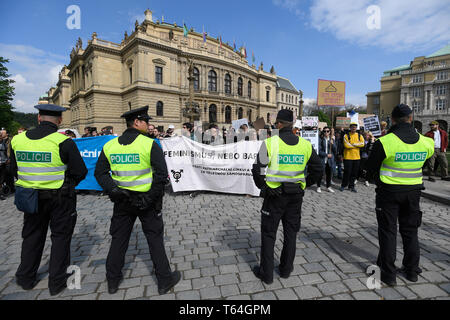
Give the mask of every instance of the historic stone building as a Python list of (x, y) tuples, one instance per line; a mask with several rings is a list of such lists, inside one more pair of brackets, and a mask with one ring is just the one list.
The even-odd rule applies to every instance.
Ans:
[(449, 45), (428, 56), (416, 57), (409, 65), (405, 65), (386, 71), (381, 79), (381, 91), (367, 93), (367, 99), (368, 113), (375, 113), (382, 119), (390, 122), (390, 117), (393, 107), (400, 103), (408, 104), (413, 110), (415, 128), (424, 133), (429, 130), (428, 123), (434, 120), (440, 121), (440, 127), (447, 131), (449, 130), (450, 116), (449, 106), (450, 96), (450, 45)]
[[(215, 123), (222, 127), (228, 127), (232, 120), (243, 118), (253, 121), (262, 116), (267, 122), (277, 111), (277, 77), (273, 68), (271, 72), (264, 71), (262, 65), (258, 68), (249, 66), (242, 47), (238, 53), (229, 45), (191, 29), (186, 37), (181, 26), (153, 20), (151, 10), (146, 10), (145, 19), (140, 25), (136, 20), (135, 31), (130, 35), (125, 34), (123, 41), (119, 44), (99, 39), (95, 31), (84, 49), (80, 39), (71, 53), (69, 65), (61, 71), (57, 87), (50, 89), (47, 97), (41, 98), (40, 103), (56, 103), (68, 108), (63, 117), (63, 126), (74, 128), (81, 132), (85, 126), (101, 128), (111, 124), (118, 133), (125, 129), (125, 122), (119, 115), (129, 110), (148, 105), (150, 114), (153, 118), (152, 123), (164, 130), (172, 123), (177, 128), (190, 119), (183, 111), (189, 98), (188, 68), (191, 61), (193, 65), (194, 102), (198, 104), (200, 113), (200, 120), (206, 123)], [(297, 97), (298, 93), (288, 90), (290, 95)]]
[(299, 109), (300, 105), (300, 101), (299, 92), (295, 87), (290, 81), (291, 80), (281, 77), (277, 76), (277, 110), (287, 109), (293, 111), (295, 120), (300, 114)]

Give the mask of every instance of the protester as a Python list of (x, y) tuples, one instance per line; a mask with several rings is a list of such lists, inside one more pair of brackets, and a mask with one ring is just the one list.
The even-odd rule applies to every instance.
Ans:
[(9, 151), (10, 149), (10, 140), (8, 137), (7, 132), (5, 128), (1, 128), (0, 133), (0, 200), (5, 200), (5, 197), (3, 195), (3, 185), (7, 179), (8, 173), (8, 169), (7, 165), (9, 165), (10, 159)]
[(183, 136), (184, 136), (192, 140), (195, 140), (194, 135), (194, 127), (191, 123), (187, 122), (185, 123), (183, 123)]
[(177, 136), (177, 135), (174, 131), (175, 128), (174, 125), (170, 125), (169, 124), (168, 129), (166, 132), (165, 138), (171, 138)]
[(360, 148), (364, 147), (364, 138), (357, 131), (357, 123), (351, 123), (350, 126), (351, 133), (345, 134), (343, 139), (344, 141), (344, 174), (341, 186), (340, 191), (344, 191), (347, 186), (349, 190), (356, 193), (355, 184), (356, 177), (358, 173), (360, 161)]
[(90, 133), (91, 128), (89, 127), (85, 127), (84, 130), (84, 135), (83, 133), (82, 138), (89, 137), (91, 136), (91, 131)]
[(24, 127), (20, 127), (18, 130), (17, 134), (19, 134), (26, 131), (28, 129)]
[(448, 175), (448, 162), (446, 156), (446, 150), (448, 146), (448, 136), (447, 132), (439, 128), (439, 121), (432, 121), (430, 124), (430, 130), (424, 135), (431, 138), (434, 140), (434, 153), (432, 157), (428, 160), (427, 164), (428, 169), (429, 181), (435, 182), (435, 179), (431, 177), (434, 167), (436, 160), (439, 164), (441, 172), (441, 179), (446, 181), (450, 181), (450, 177)]
[[(319, 155), (326, 177), (326, 187), (328, 192), (333, 193), (335, 192), (331, 187), (331, 182), (333, 173), (335, 166), (336, 144), (335, 146), (334, 137), (330, 136), (331, 131), (329, 127), (325, 127), (322, 132), (319, 139)], [(323, 175), (322, 171), (322, 176), (318, 179), (317, 184), (317, 192), (321, 194), (321, 182)]]
[(71, 130), (66, 130), (64, 134), (67, 136), (68, 136), (72, 139), (75, 139), (76, 137), (75, 133)]
[(380, 123), (381, 127), (381, 136), (383, 136), (387, 134), (387, 122), (383, 121)]
[(339, 178), (337, 179), (342, 179), (343, 177), (342, 173), (343, 169), (343, 138), (344, 132), (342, 129), (338, 131), (336, 131), (335, 136), (336, 157), (336, 169), (334, 172), (335, 177)]
[(363, 136), (364, 136), (365, 145), (361, 150), (361, 154), (360, 152), (361, 157), (360, 166), (358, 174), (357, 179), (363, 179), (366, 186), (369, 186), (369, 180), (366, 174), (366, 164), (367, 160), (369, 157), (372, 150), (375, 139), (373, 135), (370, 131), (366, 131), (368, 132), (364, 132)]

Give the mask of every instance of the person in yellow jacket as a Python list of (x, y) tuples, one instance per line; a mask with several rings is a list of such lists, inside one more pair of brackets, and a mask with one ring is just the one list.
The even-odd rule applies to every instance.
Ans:
[[(390, 286), (396, 285), (396, 273), (400, 271), (409, 281), (416, 282), (421, 271), (419, 267), (420, 253), (418, 235), (418, 230), (422, 221), (422, 213), (420, 209), (420, 202), (421, 190), (423, 190), (422, 169), (426, 160), (434, 154), (434, 140), (416, 132), (412, 124), (412, 110), (406, 105), (402, 104), (395, 107), (392, 113), (392, 120), (394, 125), (387, 134), (374, 143), (373, 148), (366, 165), (368, 177), (374, 180), (377, 184), (376, 193), (376, 214), (378, 223), (379, 251), (377, 263), (381, 271), (381, 281)], [(399, 229), (403, 242), (404, 255), (402, 268), (396, 269), (395, 265), (397, 245), (396, 246), (397, 219), (399, 223)]]
[(179, 282), (181, 276), (179, 271), (172, 272), (164, 247), (164, 227), (161, 209), (165, 183), (168, 176), (167, 168), (162, 150), (155, 141), (147, 136), (149, 118), (148, 113), (148, 106), (126, 112), (121, 116), (126, 119), (127, 128), (120, 137), (114, 139), (105, 144), (96, 166), (94, 175), (100, 185), (114, 203), (113, 215), (111, 221), (110, 232), (112, 239), (106, 263), (106, 274), (108, 286), (108, 292), (112, 294), (116, 293), (123, 278), (122, 270), (131, 233), (136, 219), (140, 219), (143, 231), (146, 236), (157, 279), (159, 295), (165, 294)]
[(344, 171), (342, 183), (339, 191), (344, 191), (347, 186), (349, 190), (356, 193), (355, 185), (355, 181), (359, 170), (360, 160), (360, 149), (364, 147), (364, 138), (361, 134), (357, 132), (357, 123), (350, 123), (350, 132), (344, 135), (343, 142), (344, 152), (343, 157), (344, 167)]

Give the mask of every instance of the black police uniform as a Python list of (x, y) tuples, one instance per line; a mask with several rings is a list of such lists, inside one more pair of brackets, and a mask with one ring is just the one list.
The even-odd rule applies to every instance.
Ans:
[[(179, 279), (179, 272), (172, 272), (164, 247), (164, 227), (161, 209), (165, 183), (168, 176), (167, 168), (163, 152), (157, 143), (153, 143), (151, 151), (151, 165), (153, 173), (152, 189), (145, 193), (119, 189), (110, 175), (110, 164), (102, 149), (94, 174), (99, 184), (114, 202), (113, 216), (111, 220), (110, 232), (112, 240), (106, 263), (106, 268), (108, 284), (111, 293), (115, 292), (123, 278), (122, 271), (131, 233), (137, 217), (140, 219), (144, 233), (147, 239), (150, 253), (155, 269), (160, 294), (167, 292)], [(129, 145), (142, 133), (134, 128), (129, 128), (117, 139), (121, 145)], [(150, 119), (147, 114), (148, 107), (130, 111), (121, 116), (128, 120), (139, 115), (143, 115)], [(150, 199), (150, 207), (140, 210), (142, 195)]]
[[(281, 220), (283, 227), (284, 236), (283, 247), (280, 259), (279, 272), (282, 277), (287, 278), (293, 270), (293, 264), (296, 252), (296, 236), (300, 229), (301, 219), (301, 209), (304, 192), (298, 184), (288, 183), (290, 184), (283, 183), (281, 195), (262, 194), (264, 200), (261, 212), (261, 263), (259, 267), (257, 266), (253, 271), (258, 278), (269, 284), (273, 281), (274, 257), (274, 248), (278, 226)], [(265, 175), (261, 175), (262, 171), (268, 164), (268, 153), (265, 143), (263, 143), (260, 150), (256, 161), (252, 168), (252, 173), (255, 184), (258, 188), (262, 190), (266, 189)], [(308, 187), (316, 183), (320, 177), (321, 179), (323, 169), (321, 161), (314, 149), (312, 149), (312, 153), (307, 165), (306, 187)], [(297, 145), (299, 138), (292, 132), (292, 128), (284, 128), (279, 130), (279, 136), (287, 145)], [(266, 157), (261, 159), (261, 155)]]
[[(67, 165), (64, 184), (59, 190), (39, 190), (38, 209), (37, 214), (24, 214), (24, 224), (22, 232), (23, 243), (22, 241), (21, 262), (16, 273), (17, 283), (25, 289), (32, 289), (37, 283), (37, 274), (45, 244), (48, 227), (50, 226), (52, 243), (49, 266), (49, 289), (51, 295), (57, 294), (66, 287), (66, 283), (68, 276), (66, 272), (70, 262), (70, 248), (73, 231), (77, 220), (75, 186), (84, 179), (87, 173), (87, 169), (76, 145), (70, 138), (59, 144), (59, 154), (63, 163)], [(42, 121), (37, 128), (29, 130), (24, 134), (31, 140), (45, 139), (45, 137), (57, 131), (57, 125), (51, 122)], [(65, 108), (52, 105), (37, 105), (36, 107), (44, 115), (60, 116)], [(17, 164), (13, 150), (11, 150), (11, 169), (17, 178)]]
[[(380, 179), (380, 168), (386, 156), (384, 149), (379, 140), (375, 142), (371, 153), (366, 164), (367, 175), (376, 182), (376, 212), (378, 224), (378, 233), (380, 249), (378, 255), (377, 264), (380, 268), (381, 272), (381, 280), (389, 285), (396, 285), (396, 270), (395, 264), (396, 256), (396, 247), (397, 219), (399, 222), (399, 231), (403, 241), (404, 254), (402, 272), (404, 272), (409, 280), (417, 281), (417, 275), (422, 271), (419, 267), (420, 251), (418, 237), (418, 228), (420, 227), (422, 219), (422, 213), (420, 209), (420, 202), (421, 190), (425, 190), (423, 184), (417, 185), (393, 185), (383, 183)], [(411, 124), (407, 123), (400, 123), (393, 126), (388, 133), (393, 133), (405, 143), (410, 144), (416, 144), (419, 140), (419, 135)], [(400, 105), (393, 109), (392, 116), (398, 118), (408, 115), (412, 112), (406, 105)]]

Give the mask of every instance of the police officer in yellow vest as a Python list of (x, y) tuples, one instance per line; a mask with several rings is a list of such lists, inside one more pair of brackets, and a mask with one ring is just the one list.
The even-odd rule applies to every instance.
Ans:
[(98, 182), (114, 203), (113, 214), (110, 229), (112, 240), (106, 263), (106, 275), (108, 283), (108, 290), (110, 294), (117, 292), (119, 285), (123, 278), (122, 271), (130, 237), (136, 218), (139, 217), (148, 243), (158, 283), (158, 290), (160, 294), (165, 294), (177, 284), (181, 277), (178, 271), (172, 272), (166, 254), (163, 241), (164, 229), (162, 214), (158, 204), (161, 203), (164, 190), (164, 186), (168, 176), (167, 169), (162, 149), (150, 138), (146, 136), (149, 121), (148, 106), (124, 113), (122, 117), (126, 119), (127, 129), (123, 135), (106, 143), (96, 165), (95, 176)]
[(283, 247), (280, 259), (279, 273), (282, 278), (288, 278), (293, 270), (293, 264), (296, 253), (296, 236), (300, 229), (301, 213), (302, 202), (305, 188), (316, 183), (322, 174), (322, 163), (316, 152), (309, 141), (295, 135), (292, 130), (294, 120), (292, 111), (284, 109), (278, 112), (275, 124), (280, 133), (276, 136), (272, 131), (272, 137), (265, 140), (261, 147), (256, 161), (252, 169), (253, 178), (256, 186), (261, 190), (261, 196), (265, 198), (261, 211), (261, 260), (260, 265), (253, 268), (253, 274), (267, 284), (273, 283), (274, 257), (274, 248), (278, 226), (281, 219), (284, 235)]
[[(409, 281), (416, 282), (421, 271), (419, 264), (420, 253), (418, 237), (418, 230), (422, 220), (422, 213), (419, 207), (421, 192), (424, 188), (422, 180), (422, 168), (426, 160), (434, 154), (434, 141), (416, 132), (412, 124), (412, 110), (406, 105), (402, 104), (395, 107), (392, 113), (393, 126), (387, 134), (376, 141), (366, 166), (368, 175), (376, 181), (376, 212), (378, 224), (379, 252), (377, 263), (381, 271), (381, 281), (390, 286), (396, 285), (396, 272), (401, 272)], [(399, 223), (399, 229), (403, 242), (404, 255), (402, 268), (396, 270), (395, 264), (396, 256), (396, 245), (397, 219)]]
[[(31, 209), (24, 213), (24, 224), (22, 232), (23, 241), (21, 255), (21, 262), (16, 273), (16, 282), (25, 290), (31, 290), (38, 282), (37, 273), (41, 260), (49, 225), (50, 226), (52, 243), (50, 257), (48, 287), (51, 295), (55, 295), (64, 290), (68, 278), (67, 269), (70, 264), (70, 252), (71, 238), (77, 220), (75, 186), (84, 179), (87, 173), (86, 167), (78, 149), (74, 142), (66, 136), (57, 132), (58, 127), (62, 120), (62, 113), (67, 109), (54, 105), (47, 104), (34, 107), (39, 110), (38, 121), (38, 127), (15, 136), (12, 140), (11, 162), (13, 173), (17, 178), (15, 199), (18, 207), (29, 206), (31, 202), (37, 203), (36, 210)], [(31, 192), (36, 197), (24, 198), (27, 192)]]

